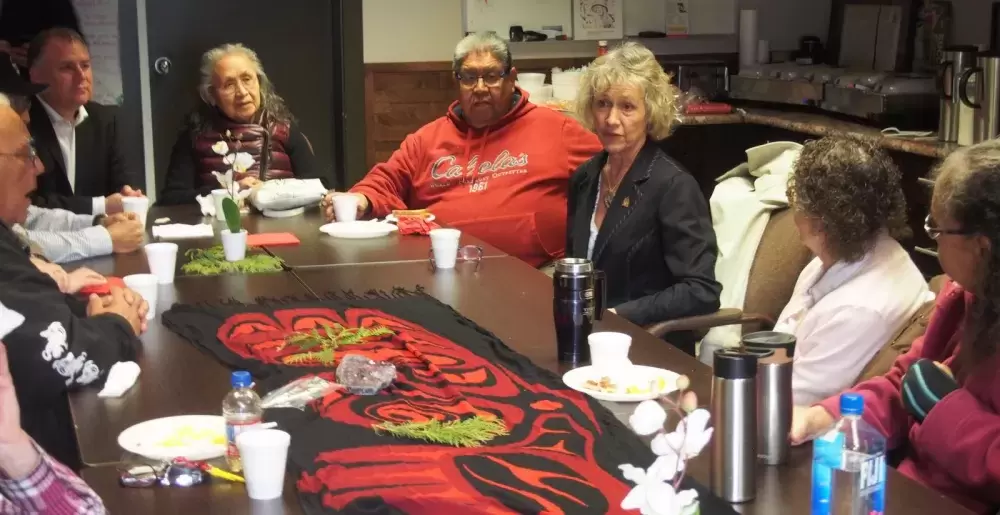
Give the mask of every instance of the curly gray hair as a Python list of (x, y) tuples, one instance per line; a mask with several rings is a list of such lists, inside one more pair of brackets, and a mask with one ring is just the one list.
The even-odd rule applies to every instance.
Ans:
[(212, 94), (212, 80), (217, 62), (227, 56), (234, 54), (241, 54), (251, 61), (256, 71), (260, 87), (261, 104), (260, 108), (272, 121), (284, 123), (292, 122), (292, 116), (283, 98), (277, 94), (272, 83), (264, 71), (261, 61), (255, 51), (239, 43), (229, 43), (211, 49), (204, 53), (201, 60), (200, 73), (200, 82), (198, 88), (200, 98), (209, 106), (216, 106), (216, 101)]
[(497, 36), (495, 32), (480, 32), (478, 33), (470, 34), (463, 38), (456, 46), (453, 56), (453, 71), (458, 74), (465, 59), (471, 54), (483, 52), (489, 53), (495, 57), (503, 66), (505, 71), (510, 71), (512, 64), (512, 56), (508, 45), (506, 41)]

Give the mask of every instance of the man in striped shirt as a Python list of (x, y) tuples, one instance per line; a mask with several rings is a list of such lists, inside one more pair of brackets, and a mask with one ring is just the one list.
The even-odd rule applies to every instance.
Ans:
[[(0, 343), (0, 513), (39, 513), (59, 515), (83, 515), (102, 514), (107, 513), (99, 496), (68, 468), (55, 460), (44, 451), (25, 433), (20, 424), (20, 410), (9, 368), (6, 346)], [(0, 340), (24, 323), (24, 316), (0, 304)]]

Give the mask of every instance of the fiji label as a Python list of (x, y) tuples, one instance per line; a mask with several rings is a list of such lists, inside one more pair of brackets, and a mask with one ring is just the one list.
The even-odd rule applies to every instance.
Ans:
[(871, 515), (882, 515), (884, 512), (884, 489), (886, 478), (886, 469), (885, 454), (870, 457), (861, 463), (860, 472), (858, 475), (857, 491), (859, 496), (867, 500), (867, 504), (866, 508)]

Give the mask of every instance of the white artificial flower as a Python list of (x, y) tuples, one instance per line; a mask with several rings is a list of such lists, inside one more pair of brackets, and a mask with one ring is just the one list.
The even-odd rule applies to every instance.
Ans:
[(710, 440), (715, 428), (706, 428), (711, 414), (706, 409), (698, 409), (692, 412), (679, 423), (674, 431), (670, 433), (657, 435), (650, 444), (654, 453), (660, 456), (679, 455), (682, 462), (697, 456)]
[(233, 191), (233, 170), (228, 170), (224, 175), (216, 171), (211, 172), (216, 178), (220, 185), (222, 189), (229, 191)]
[(225, 156), (229, 151), (229, 147), (226, 141), (220, 140), (212, 146), (213, 152), (221, 156)]
[(255, 160), (249, 153), (243, 152), (237, 152), (225, 156), (223, 160), (225, 164), (230, 165), (235, 172), (239, 173), (244, 173), (254, 164)]
[(647, 436), (662, 430), (667, 418), (667, 414), (657, 401), (653, 400), (648, 400), (640, 403), (635, 409), (633, 413), (628, 420), (630, 426), (635, 433), (642, 436)]
[(637, 484), (622, 501), (621, 508), (625, 510), (640, 510), (641, 515), (683, 515), (691, 509), (697, 500), (697, 494), (695, 490), (676, 491), (670, 482), (675, 476), (679, 466), (676, 456), (659, 458), (646, 470), (626, 464), (619, 466), (625, 479)]

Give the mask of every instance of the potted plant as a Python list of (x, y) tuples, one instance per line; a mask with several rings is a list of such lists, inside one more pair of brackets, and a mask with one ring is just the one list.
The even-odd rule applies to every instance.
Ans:
[[(677, 380), (679, 402), (674, 402), (665, 397), (640, 403), (629, 419), (629, 424), (636, 433), (642, 436), (655, 435), (651, 443), (651, 449), (658, 457), (647, 470), (628, 464), (618, 466), (625, 478), (636, 485), (622, 501), (621, 508), (625, 510), (638, 510), (643, 515), (698, 515), (701, 509), (694, 489), (680, 490), (688, 460), (697, 456), (711, 439), (713, 428), (708, 428), (710, 413), (706, 410), (697, 408), (697, 398), (693, 391), (686, 391), (691, 383), (686, 376), (680, 376)], [(667, 413), (658, 401), (666, 402), (673, 412), (683, 417), (672, 432), (667, 432), (664, 427), (667, 420)]]
[(235, 200), (230, 196), (222, 199), (222, 207), (227, 228), (221, 231), (221, 236), (223, 247), (225, 257), (227, 261), (232, 262), (243, 260), (246, 256), (246, 251), (247, 231), (242, 228), (240, 209)]

